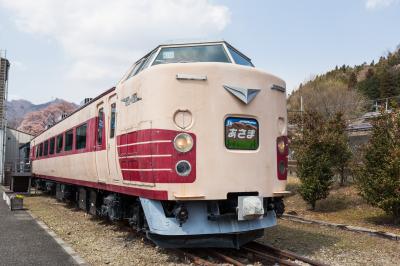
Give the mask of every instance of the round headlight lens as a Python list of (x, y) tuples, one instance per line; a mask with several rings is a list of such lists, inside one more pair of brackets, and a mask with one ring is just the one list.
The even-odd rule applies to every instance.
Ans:
[(188, 176), (190, 174), (191, 170), (191, 164), (189, 162), (185, 160), (180, 160), (176, 165), (175, 169), (178, 175), (183, 176)]
[(175, 149), (179, 152), (189, 152), (193, 147), (193, 139), (189, 134), (185, 133), (181, 133), (177, 135), (174, 140), (174, 145)]
[(279, 153), (284, 154), (285, 152), (286, 146), (285, 141), (281, 139), (282, 140), (279, 140), (277, 145)]

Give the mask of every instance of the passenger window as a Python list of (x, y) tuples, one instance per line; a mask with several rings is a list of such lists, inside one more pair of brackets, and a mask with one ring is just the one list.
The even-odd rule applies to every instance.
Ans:
[(44, 156), (47, 156), (48, 154), (49, 142), (47, 139), (44, 143)]
[(50, 139), (50, 149), (49, 154), (54, 154), (55, 142), (55, 138), (54, 137)]
[(68, 131), (65, 134), (65, 145), (64, 149), (65, 151), (69, 151), (72, 150), (73, 144), (73, 131), (72, 129)]
[(114, 138), (115, 134), (116, 122), (116, 103), (112, 103), (114, 104), (111, 104), (111, 111), (110, 128), (110, 138)]
[(39, 148), (39, 157), (42, 157), (43, 155), (43, 143), (40, 143)]
[(87, 124), (84, 124), (78, 127), (77, 126), (76, 133), (76, 149), (84, 149), (86, 146), (86, 134)]
[(57, 137), (57, 142), (56, 153), (60, 153), (62, 151), (63, 143), (63, 134), (59, 135)]
[(103, 108), (100, 108), (98, 112), (98, 116), (97, 131), (97, 143), (98, 145), (102, 145), (103, 136), (104, 120), (104, 115)]

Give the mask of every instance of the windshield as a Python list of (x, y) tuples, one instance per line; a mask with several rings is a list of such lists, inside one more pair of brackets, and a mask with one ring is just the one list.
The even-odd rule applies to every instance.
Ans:
[(176, 47), (172, 47), (162, 48), (160, 52), (154, 62), (153, 65), (161, 64), (176, 63), (205, 62), (220, 62), (231, 63), (222, 45), (220, 44), (218, 45), (204, 45), (196, 46)]

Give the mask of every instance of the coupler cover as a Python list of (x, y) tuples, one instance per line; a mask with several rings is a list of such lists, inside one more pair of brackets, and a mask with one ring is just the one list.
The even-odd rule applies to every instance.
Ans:
[(262, 218), (264, 214), (263, 202), (263, 198), (258, 196), (239, 196), (238, 199), (238, 219), (239, 221), (244, 220), (253, 220)]

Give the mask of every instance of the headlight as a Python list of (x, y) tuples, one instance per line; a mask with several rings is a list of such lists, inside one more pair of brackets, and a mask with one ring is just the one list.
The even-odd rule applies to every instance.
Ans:
[(187, 161), (185, 160), (181, 160), (176, 164), (175, 169), (178, 175), (183, 176), (188, 176), (190, 174), (191, 170), (191, 164)]
[(185, 133), (181, 133), (177, 135), (174, 140), (174, 145), (175, 149), (179, 152), (189, 152), (193, 147), (193, 139), (189, 134)]
[(285, 153), (286, 145), (284, 140), (282, 139), (280, 140), (279, 141), (277, 145), (278, 149), (278, 150), (280, 154), (284, 154)]

